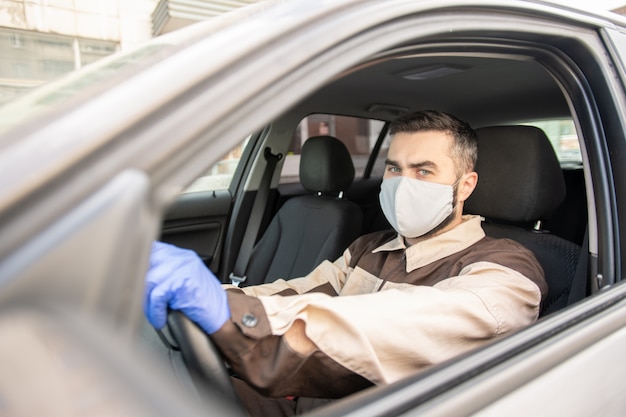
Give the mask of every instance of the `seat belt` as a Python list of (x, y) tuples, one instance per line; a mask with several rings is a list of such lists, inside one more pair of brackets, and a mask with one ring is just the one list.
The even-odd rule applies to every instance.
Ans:
[(589, 240), (589, 232), (587, 227), (584, 237), (579, 258), (570, 290), (567, 303), (568, 306), (583, 299), (587, 293), (588, 276)]
[(248, 223), (235, 264), (233, 271), (229, 276), (232, 285), (238, 286), (247, 280), (246, 271), (251, 254), (257, 238), (269, 194), (272, 179), (277, 163), (282, 159), (283, 155), (279, 153), (274, 155), (271, 151), (271, 148), (267, 147), (264, 150), (264, 157), (266, 161), (266, 165), (252, 209)]

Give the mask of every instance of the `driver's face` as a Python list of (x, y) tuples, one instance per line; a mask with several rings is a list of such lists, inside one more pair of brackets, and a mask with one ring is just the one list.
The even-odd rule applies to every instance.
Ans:
[(453, 139), (450, 134), (440, 131), (422, 131), (410, 133), (404, 132), (395, 134), (391, 142), (386, 162), (384, 179), (396, 176), (402, 176), (432, 182), (451, 185), (457, 181), (455, 164), (449, 153)]

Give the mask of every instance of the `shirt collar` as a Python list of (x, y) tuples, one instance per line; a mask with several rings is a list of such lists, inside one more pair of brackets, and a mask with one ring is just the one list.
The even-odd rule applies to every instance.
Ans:
[(446, 232), (419, 242), (407, 248), (405, 242), (404, 237), (398, 234), (394, 239), (374, 249), (372, 253), (388, 251), (405, 250), (406, 256), (406, 272), (408, 273), (416, 269), (465, 249), (483, 238), (485, 234), (481, 226), (481, 221), (480, 216), (472, 215), (464, 215), (460, 224), (454, 228)]

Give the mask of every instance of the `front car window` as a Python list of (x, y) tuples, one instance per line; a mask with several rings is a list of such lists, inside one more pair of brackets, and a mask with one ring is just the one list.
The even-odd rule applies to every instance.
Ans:
[(248, 143), (251, 136), (248, 136), (244, 141), (235, 147), (229, 152), (219, 161), (212, 166), (181, 193), (184, 194), (198, 192), (224, 190), (229, 188), (236, 169), (240, 162), (243, 151), (245, 147)]

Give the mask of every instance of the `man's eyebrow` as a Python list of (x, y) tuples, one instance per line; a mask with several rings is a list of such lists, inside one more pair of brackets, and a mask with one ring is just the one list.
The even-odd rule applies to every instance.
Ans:
[[(436, 163), (432, 161), (426, 160), (427, 161), (423, 161), (414, 163), (410, 163), (408, 167), (412, 169), (418, 169), (427, 167), (430, 168), (437, 168), (437, 164)], [(399, 163), (396, 161), (388, 159), (385, 160), (385, 165), (394, 166), (399, 166)]]
[(415, 169), (426, 168), (437, 168), (437, 164), (435, 162), (426, 160), (428, 161), (424, 161), (416, 163), (411, 163), (409, 164), (409, 168)]

